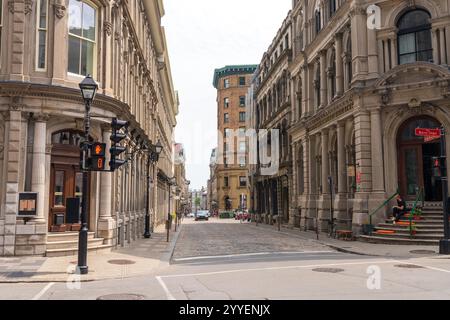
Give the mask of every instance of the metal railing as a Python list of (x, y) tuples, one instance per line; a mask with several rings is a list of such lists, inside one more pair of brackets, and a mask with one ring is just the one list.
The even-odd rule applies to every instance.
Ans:
[(383, 208), (392, 200), (398, 195), (399, 195), (399, 190), (397, 190), (395, 194), (392, 195), (377, 208), (371, 213), (369, 215), (370, 234), (371, 235), (372, 235), (373, 227), (373, 222), (372, 224), (373, 219), (372, 218), (377, 212)]
[(424, 197), (424, 190), (425, 189), (421, 188), (417, 191), (416, 199), (410, 212), (409, 217), (409, 226), (410, 238), (412, 239), (415, 234), (416, 230), (415, 225), (413, 228), (413, 221), (414, 217), (418, 215), (418, 210), (417, 206), (420, 201), (422, 204), (422, 209), (423, 211)]

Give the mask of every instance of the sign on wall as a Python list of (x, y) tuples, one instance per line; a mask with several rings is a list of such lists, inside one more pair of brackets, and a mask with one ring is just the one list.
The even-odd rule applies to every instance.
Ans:
[(36, 217), (37, 213), (37, 193), (31, 192), (22, 192), (24, 193), (19, 193), (19, 207), (18, 216), (21, 217)]

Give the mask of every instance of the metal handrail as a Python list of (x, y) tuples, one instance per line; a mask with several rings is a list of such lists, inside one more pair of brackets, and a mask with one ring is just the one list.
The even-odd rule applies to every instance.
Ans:
[[(417, 204), (421, 201), (423, 201), (424, 195), (424, 189), (422, 188), (420, 188), (417, 194), (416, 199), (414, 203), (411, 211), (409, 217), (409, 226), (410, 238), (414, 237), (413, 236), (413, 232), (412, 225), (413, 215), (414, 217), (416, 212), (417, 206)], [(422, 200), (421, 199), (422, 197)]]
[(372, 225), (372, 216), (384, 207), (392, 200), (398, 195), (399, 195), (399, 190), (397, 190), (395, 194), (394, 194), (385, 201), (384, 201), (382, 205), (381, 205), (371, 213), (369, 215), (369, 224)]

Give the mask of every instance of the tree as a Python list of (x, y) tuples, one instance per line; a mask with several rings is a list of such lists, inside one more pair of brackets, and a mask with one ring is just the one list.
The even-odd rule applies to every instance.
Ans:
[(201, 199), (198, 197), (196, 197), (195, 201), (196, 211), (197, 213), (197, 208), (199, 207), (201, 203)]

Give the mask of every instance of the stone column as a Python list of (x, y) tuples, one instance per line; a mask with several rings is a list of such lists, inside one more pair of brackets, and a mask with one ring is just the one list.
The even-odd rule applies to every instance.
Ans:
[(337, 125), (337, 136), (338, 158), (337, 156), (338, 164), (338, 194), (345, 194), (347, 191), (347, 178), (346, 165), (345, 142), (345, 121), (340, 121)]
[(399, 62), (398, 61), (398, 55), (397, 44), (397, 40), (396, 36), (392, 36), (394, 37), (391, 37), (391, 58), (392, 68), (396, 67), (397, 66)]
[(104, 75), (103, 86), (104, 94), (113, 96), (112, 81), (112, 70), (113, 66), (112, 45), (112, 36), (111, 38), (112, 33), (111, 12), (111, 8), (109, 5), (105, 7), (105, 15), (103, 25), (104, 34), (103, 32), (104, 42), (104, 50), (103, 55), (104, 61), (103, 66), (104, 64)]
[(302, 94), (302, 99), (301, 103), (302, 113), (302, 117), (304, 117), (308, 115), (308, 101), (309, 97), (308, 96), (308, 85), (309, 85), (307, 80), (308, 74), (307, 70), (308, 68), (306, 62), (305, 63), (301, 68)]
[[(53, 33), (53, 48), (49, 47), (49, 51), (52, 50), (53, 61), (51, 63), (53, 72), (52, 77), (52, 85), (60, 85), (64, 84), (64, 80), (66, 75), (67, 69), (66, 61), (65, 57), (67, 57), (68, 47), (67, 48), (68, 40), (67, 35), (68, 15), (67, 8), (64, 0), (56, 0), (53, 5), (54, 15), (55, 13), (53, 29), (59, 31)], [(64, 56), (64, 59), (60, 58)]]
[(441, 28), (439, 31), (440, 39), (440, 64), (447, 64), (446, 50), (445, 39), (445, 28)]
[(371, 128), (371, 149), (372, 171), (372, 191), (377, 192), (384, 192), (384, 176), (383, 153), (382, 141), (381, 124), (381, 113), (380, 108), (376, 108), (378, 109), (371, 110), (370, 114)]
[(4, 231), (3, 254), (5, 256), (15, 256), (16, 236), (16, 220), (18, 209), (19, 177), (20, 173), (19, 173), (21, 153), (21, 137), (22, 117), (21, 112), (15, 109), (11, 109), (9, 112), (5, 112), (4, 119), (6, 123), (5, 129), (7, 133), (5, 143), (4, 160), (6, 164), (6, 189), (4, 219)]
[(342, 57), (343, 49), (342, 37), (342, 33), (337, 33), (335, 39), (336, 42), (335, 45), (336, 54), (335, 52), (336, 64), (336, 95), (340, 97), (343, 93), (344, 88), (343, 69), (343, 61)]
[(368, 68), (369, 76), (372, 78), (378, 78), (379, 74), (378, 67), (379, 67), (378, 56), (378, 48), (377, 44), (378, 42), (376, 38), (376, 30), (367, 29), (367, 34), (368, 40), (367, 38), (368, 46)]
[(437, 29), (435, 28), (433, 28), (431, 32), (432, 32), (432, 39), (433, 57), (433, 61), (435, 64), (439, 64), (439, 57), (438, 44)]
[(321, 148), (322, 166), (322, 193), (324, 194), (328, 194), (329, 192), (328, 187), (329, 165), (328, 149), (329, 141), (329, 130), (327, 129), (323, 129), (321, 133), (321, 139), (322, 139), (321, 143), (322, 149)]
[(385, 72), (387, 72), (391, 69), (390, 64), (390, 60), (389, 43), (388, 39), (386, 39), (382, 42), (384, 42), (384, 56)]
[(320, 77), (321, 75), (320, 84), (320, 92), (321, 100), (320, 107), (327, 105), (328, 98), (327, 97), (327, 84), (328, 80), (327, 73), (326, 56), (326, 52), (327, 51), (324, 50), (320, 51)]
[[(99, 213), (98, 230), (99, 236), (105, 239), (105, 244), (113, 245), (114, 241), (114, 231), (116, 227), (116, 222), (112, 216), (112, 173), (108, 172), (101, 172), (100, 175), (100, 202)], [(111, 134), (111, 130), (110, 126), (102, 126), (103, 132), (103, 142), (106, 143), (106, 150), (109, 150), (111, 147), (111, 142), (110, 138)], [(109, 152), (107, 152), (106, 164), (109, 164)]]
[(368, 51), (367, 42), (367, 15), (366, 11), (364, 7), (364, 1), (360, 0), (353, 0), (352, 6), (350, 10), (351, 24), (352, 48), (352, 59), (354, 67), (353, 74), (356, 81), (360, 80), (364, 80), (367, 74), (368, 70), (368, 65), (367, 61), (368, 57), (367, 49)]
[(446, 58), (447, 64), (450, 64), (450, 25), (447, 25), (445, 28), (446, 47), (447, 56)]
[(31, 191), (37, 193), (37, 212), (36, 223), (46, 223), (45, 212), (45, 203), (46, 187), (45, 183), (46, 173), (46, 123), (48, 120), (48, 115), (43, 114), (35, 115), (34, 135), (33, 142), (33, 155), (32, 178), (32, 182)]

